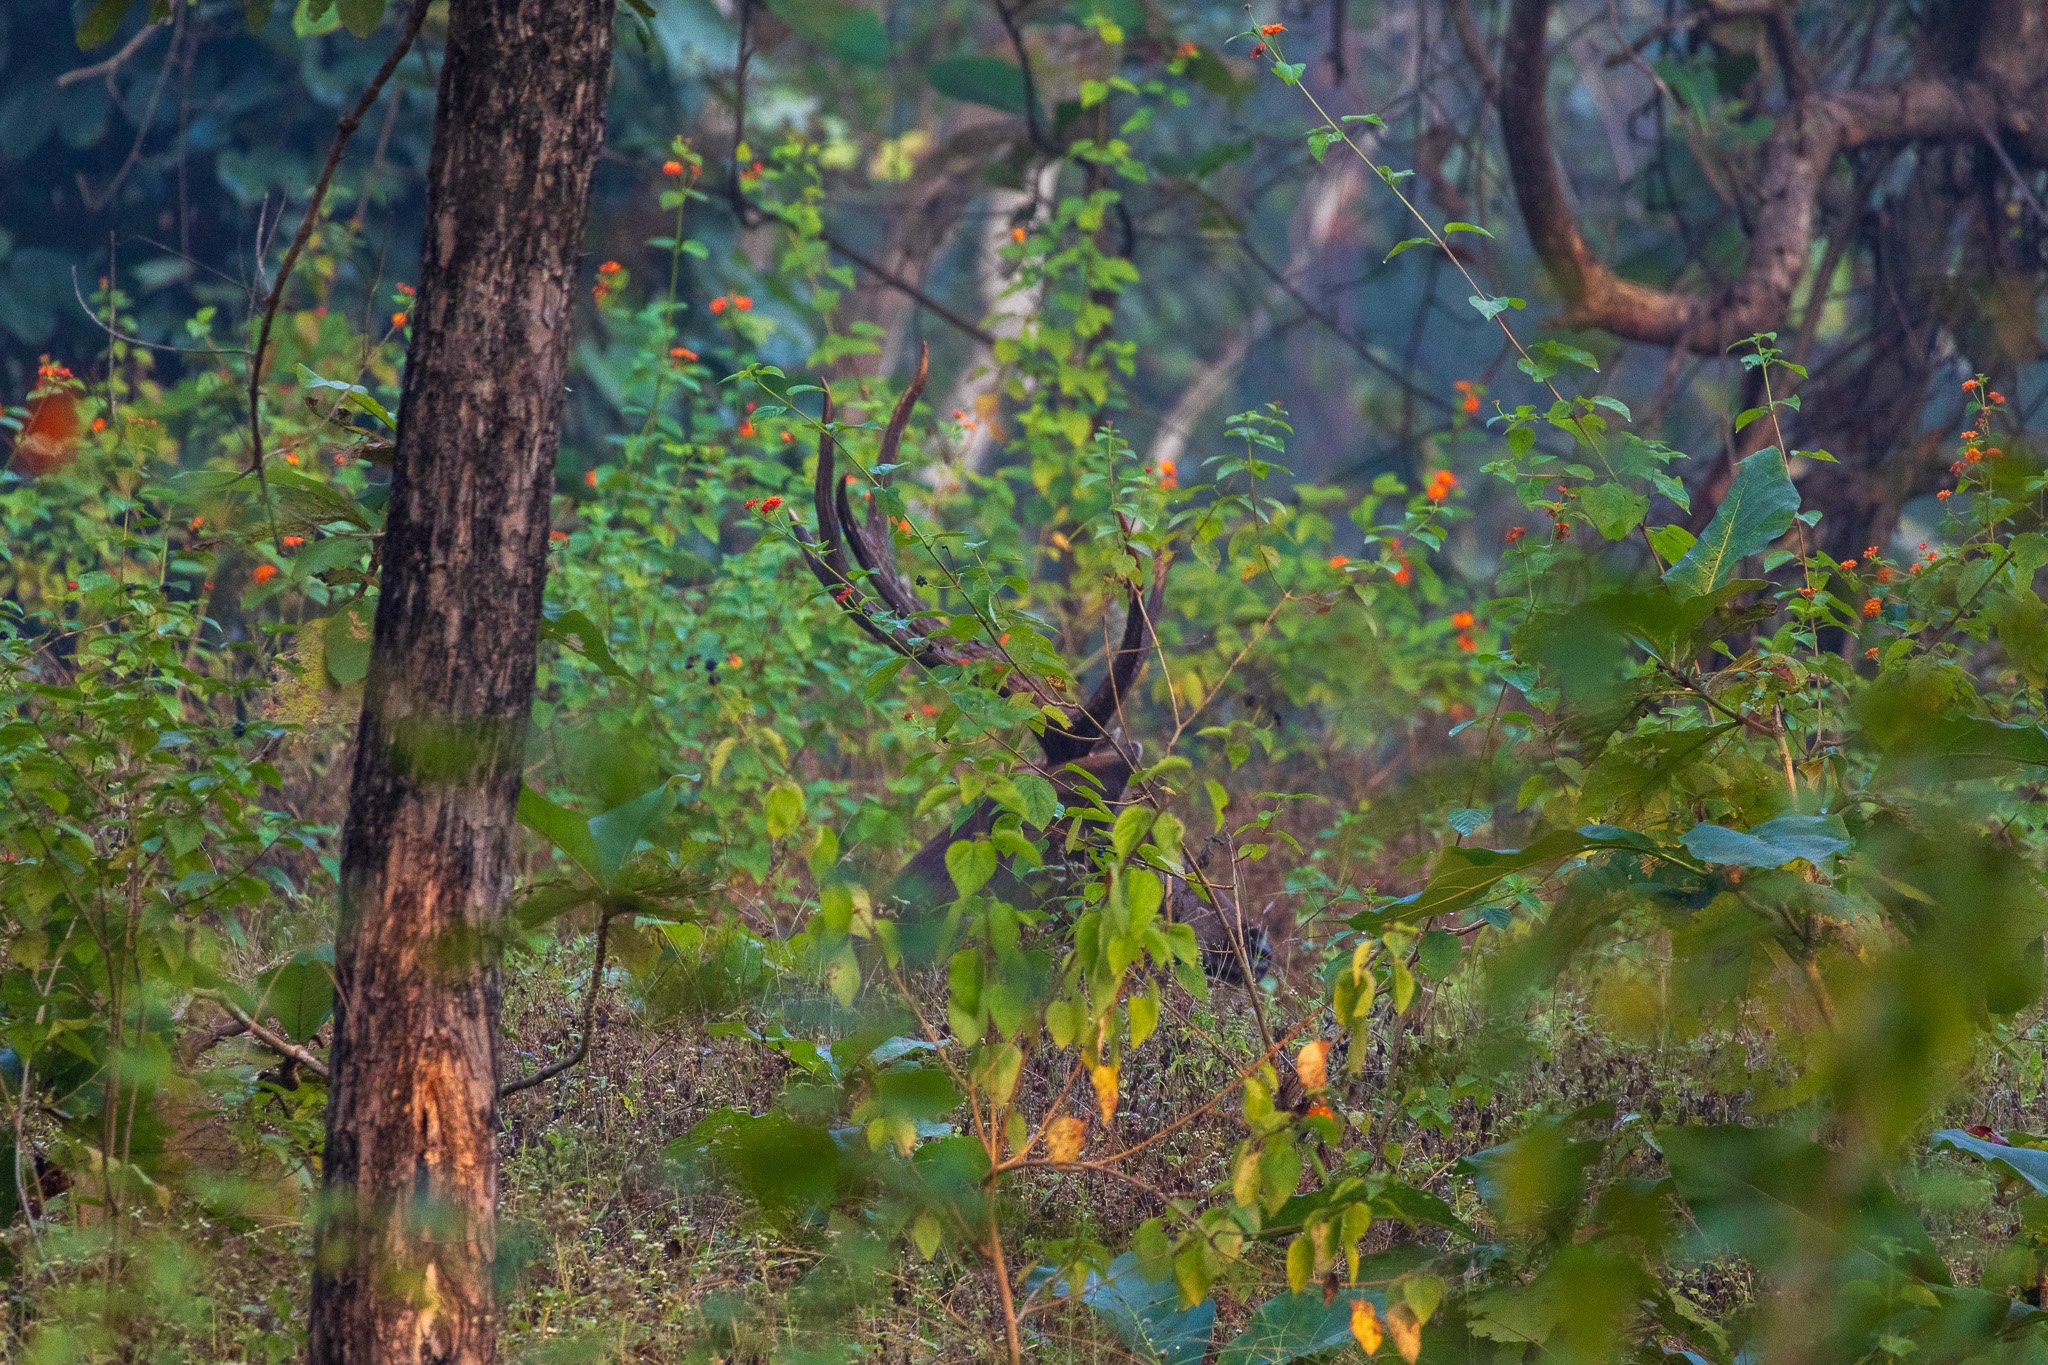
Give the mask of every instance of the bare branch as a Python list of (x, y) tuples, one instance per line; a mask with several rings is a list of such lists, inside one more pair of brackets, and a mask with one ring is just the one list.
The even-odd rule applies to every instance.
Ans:
[(1546, 35), (1552, 0), (1513, 0), (1502, 55), (1500, 113), (1510, 176), (1523, 219), (1539, 258), (1566, 303), (1565, 325), (1598, 327), (1628, 339), (1716, 355), (1747, 335), (1779, 327), (1810, 255), (1820, 191), (1837, 156), (1873, 144), (1973, 138), (1984, 125), (2010, 125), (2009, 107), (1983, 82), (1912, 78), (1892, 85), (1810, 96), (1787, 107), (1764, 149), (1748, 261), (1737, 278), (1706, 296), (1665, 290), (1619, 277), (1596, 255), (1581, 233), (1551, 138), (1545, 94), (1549, 61)]

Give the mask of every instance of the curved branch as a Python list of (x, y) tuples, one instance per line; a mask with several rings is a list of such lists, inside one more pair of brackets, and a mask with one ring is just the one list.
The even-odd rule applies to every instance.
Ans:
[(1552, 141), (1545, 95), (1549, 62), (1547, 32), (1552, 0), (1513, 0), (1505, 33), (1500, 76), (1500, 115), (1510, 179), (1533, 247), (1567, 306), (1563, 324), (1603, 329), (1619, 337), (1712, 355), (1755, 333), (1779, 328), (1810, 256), (1820, 191), (1837, 156), (1875, 144), (1962, 139), (1980, 135), (1982, 127), (2009, 124), (2008, 107), (1984, 82), (1910, 78), (1888, 86), (1811, 96), (1791, 103), (1764, 148), (1747, 261), (1738, 277), (1706, 296), (1667, 290), (1622, 278), (1595, 254), (1580, 230)]
[(609, 926), (613, 918), (626, 911), (606, 910), (599, 918), (591, 976), (584, 1003), (581, 1036), (575, 1048), (566, 1056), (526, 1077), (500, 1085), (496, 1094), (499, 1100), (543, 1083), (580, 1063), (587, 1054), (592, 1039), (597, 999), (601, 987), (608, 943)]

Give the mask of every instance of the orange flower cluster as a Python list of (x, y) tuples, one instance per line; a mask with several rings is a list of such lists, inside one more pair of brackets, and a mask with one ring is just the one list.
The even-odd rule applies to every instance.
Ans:
[(663, 175), (673, 178), (682, 177), (685, 168), (682, 162), (676, 159), (668, 159), (662, 165), (661, 170)]
[(1472, 381), (1461, 379), (1454, 382), (1454, 388), (1460, 396), (1460, 407), (1467, 416), (1479, 414), (1481, 407), (1479, 393)]
[(1339, 554), (1330, 557), (1327, 564), (1331, 569), (1341, 571), (1347, 568), (1350, 562), (1347, 556)]
[(1179, 488), (1177, 462), (1171, 459), (1162, 459), (1155, 468), (1160, 487), (1164, 490), (1174, 490)]
[(729, 307), (738, 311), (750, 311), (753, 306), (753, 300), (748, 296), (735, 294), (712, 299), (708, 305), (709, 310), (713, 315), (723, 314)]
[(1395, 566), (1391, 576), (1396, 585), (1407, 586), (1412, 582), (1412, 570), (1401, 541), (1397, 538), (1388, 541), (1388, 549), (1394, 561)]
[(750, 183), (759, 180), (764, 170), (763, 163), (757, 160), (751, 163), (749, 167), (742, 169), (739, 173), (739, 180)]
[(1271, 23), (1260, 26), (1259, 31), (1262, 36), (1270, 37), (1286, 31), (1285, 23)]
[(265, 563), (257, 565), (252, 572), (252, 580), (260, 586), (275, 577), (278, 572), (277, 565)]
[(1511, 545), (1516, 543), (1526, 535), (1526, 528), (1520, 525), (1510, 526), (1505, 535), (1505, 543)]
[[(1949, 475), (1960, 480), (1971, 467), (2002, 456), (2002, 449), (1988, 444), (1996, 410), (2005, 403), (2005, 395), (1988, 387), (1982, 375), (1963, 381), (1962, 392), (1970, 397), (1974, 409), (1970, 427), (1960, 434), (1964, 445), (1962, 457), (1949, 466)], [(1945, 488), (1937, 493), (1938, 500), (1946, 501), (1954, 490)]]
[(1469, 610), (1460, 610), (1452, 615), (1451, 623), (1456, 631), (1456, 642), (1459, 649), (1465, 652), (1474, 652), (1477, 647), (1475, 639), (1470, 633), (1476, 624), (1475, 614)]
[(409, 313), (402, 311), (392, 313), (390, 320), (393, 330), (402, 330), (407, 327), (409, 320)]
[(1194, 41), (1184, 40), (1176, 47), (1174, 55), (1177, 60), (1189, 60), (1199, 55), (1200, 48)]
[(1424, 495), (1430, 502), (1442, 502), (1457, 485), (1457, 478), (1450, 470), (1441, 468), (1432, 473), (1428, 484), (1424, 491)]
[(304, 543), (304, 537), (300, 535), (287, 535), (281, 538), (283, 547), (289, 550), (301, 547)]

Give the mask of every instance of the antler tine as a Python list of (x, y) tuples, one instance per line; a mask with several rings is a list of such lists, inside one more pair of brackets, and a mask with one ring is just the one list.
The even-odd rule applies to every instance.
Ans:
[(813, 501), (819, 528), (819, 555), (835, 577), (825, 585), (836, 591), (850, 584), (842, 527), (834, 491), (839, 484), (831, 425), (834, 410), (828, 386), (823, 397)]
[(1046, 729), (1041, 739), (1049, 761), (1057, 765), (1085, 755), (1105, 737), (1121, 703), (1145, 665), (1152, 643), (1151, 623), (1163, 606), (1164, 560), (1155, 567), (1153, 588), (1147, 596), (1135, 586), (1129, 587), (1126, 619), (1120, 641), (1110, 654), (1103, 679), (1082, 706), (1070, 711), (1063, 727)]
[(907, 657), (913, 654), (906, 644), (870, 617), (857, 598), (847, 562), (842, 523), (837, 509), (843, 500), (835, 498), (832, 491), (838, 482), (830, 423), (832, 419), (832, 399), (828, 388), (824, 395), (816, 476), (814, 483), (814, 503), (819, 528), (815, 543), (798, 521), (793, 528), (807, 564), (838, 604), (876, 641)]
[[(855, 557), (868, 572), (876, 592), (893, 611), (913, 621), (923, 620), (924, 612), (910, 583), (895, 562), (887, 525), (879, 506), (870, 507), (864, 529), (853, 513), (843, 481), (836, 486), (838, 522)], [(921, 347), (917, 370), (896, 405), (882, 439), (876, 463), (885, 466), (896, 463), (912, 411), (925, 386), (929, 371), (928, 347)]]

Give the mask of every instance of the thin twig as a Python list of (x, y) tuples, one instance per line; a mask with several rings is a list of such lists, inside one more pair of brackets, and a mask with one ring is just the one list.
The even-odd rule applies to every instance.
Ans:
[(170, 26), (165, 23), (152, 22), (137, 31), (122, 48), (104, 60), (65, 72), (56, 78), (55, 84), (61, 88), (102, 76), (113, 76), (157, 31)]
[(264, 304), (249, 370), (247, 398), (251, 444), (250, 469), (264, 485), (263, 440), (260, 413), (260, 391), (268, 343), (283, 296), (298, 259), (310, 238), (337, 169), (348, 144), (394, 72), (416, 40), (430, 6), (430, 0), (416, 0), (403, 32), (353, 108), (338, 123), (335, 137), (298, 230), (288, 248)]

